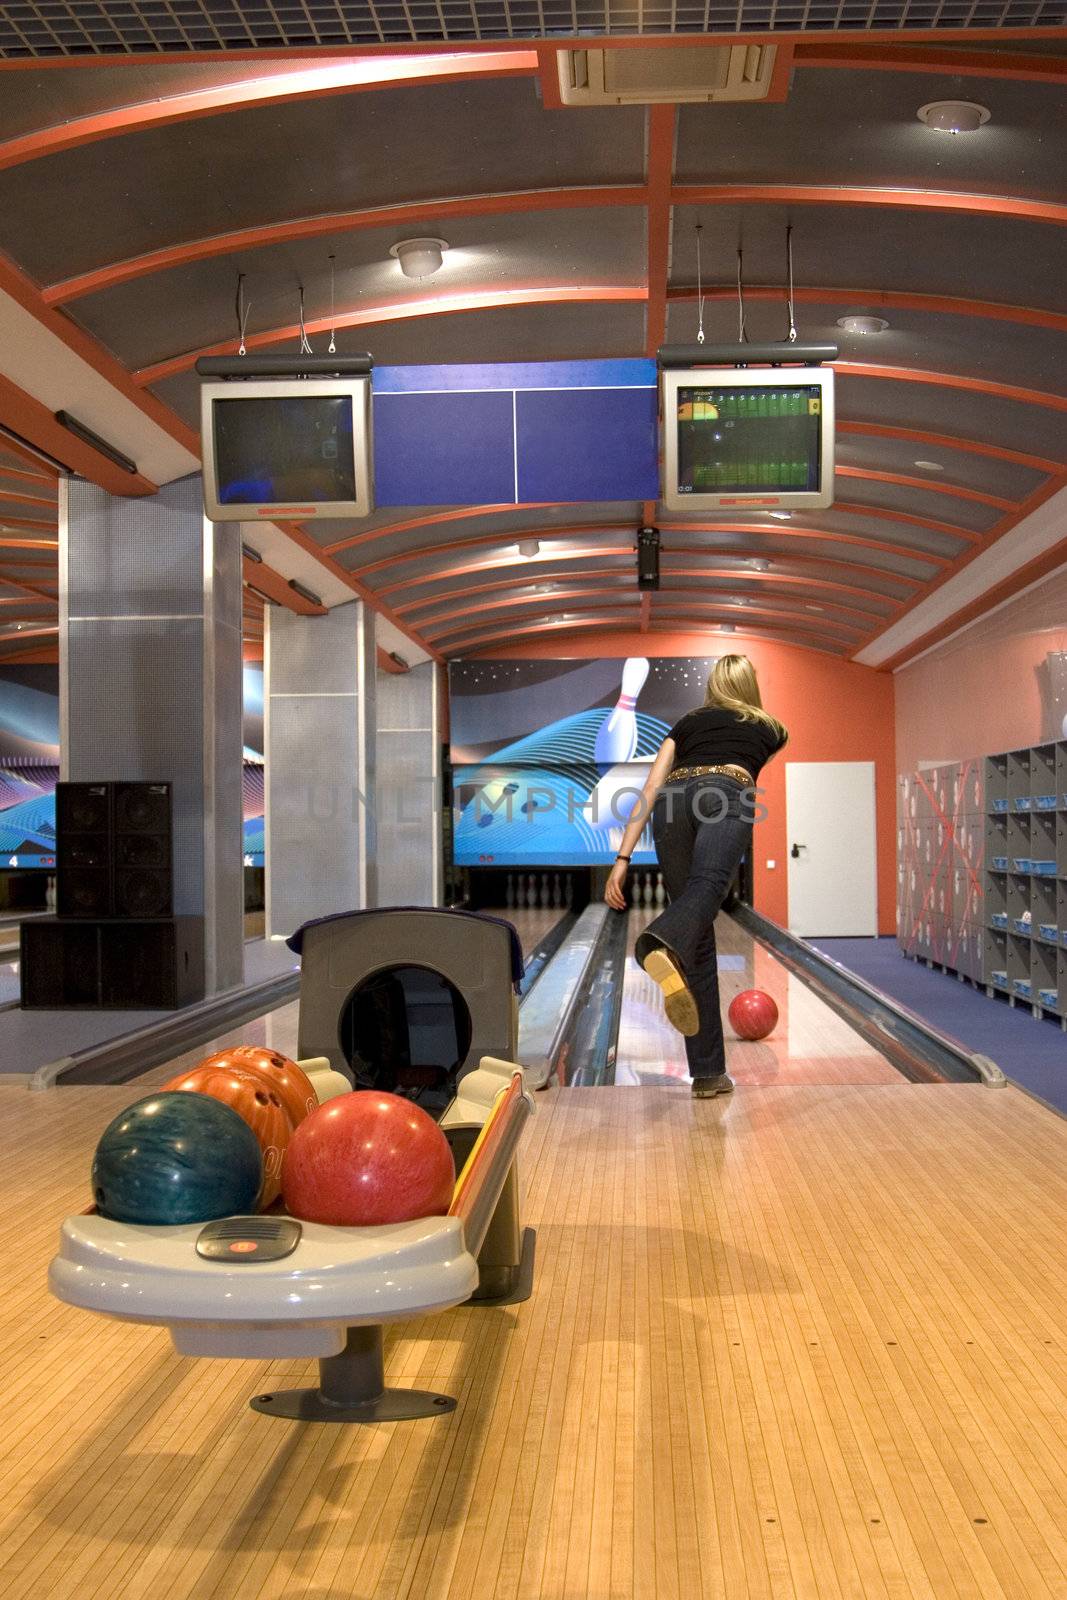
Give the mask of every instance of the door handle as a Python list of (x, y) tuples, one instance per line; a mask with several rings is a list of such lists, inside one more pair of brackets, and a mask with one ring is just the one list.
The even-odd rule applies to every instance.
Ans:
[(807, 846), (799, 843), (793, 843), (790, 854), (792, 858), (796, 859), (800, 857), (800, 852), (807, 849)]

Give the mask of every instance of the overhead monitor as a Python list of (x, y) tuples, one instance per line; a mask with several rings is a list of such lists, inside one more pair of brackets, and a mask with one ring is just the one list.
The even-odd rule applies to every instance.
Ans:
[(373, 509), (369, 375), (354, 377), (318, 377), (205, 382), (200, 389), (205, 513), (214, 521), (364, 517)]
[(834, 374), (830, 367), (706, 367), (666, 369), (661, 374), (662, 420), (662, 500), (673, 511), (820, 508), (832, 505), (834, 493)]

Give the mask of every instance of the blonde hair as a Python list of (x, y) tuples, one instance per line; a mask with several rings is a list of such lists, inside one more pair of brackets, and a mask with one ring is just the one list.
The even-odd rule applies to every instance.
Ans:
[(705, 705), (734, 711), (745, 721), (754, 721), (762, 724), (778, 735), (783, 743), (788, 736), (784, 726), (763, 709), (761, 696), (755, 668), (748, 656), (731, 654), (718, 659), (707, 679)]

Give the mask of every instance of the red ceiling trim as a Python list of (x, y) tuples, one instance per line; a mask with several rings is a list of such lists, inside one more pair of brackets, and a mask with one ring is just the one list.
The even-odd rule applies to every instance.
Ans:
[(836, 372), (844, 376), (915, 383), (952, 388), (1043, 407), (1057, 411), (1067, 411), (1067, 396), (1005, 384), (992, 380), (958, 374), (928, 371), (921, 369), (899, 368), (839, 360), (833, 363)]
[(357, 596), (369, 605), (371, 609), (395, 626), (420, 649), (436, 660), (440, 659), (431, 645), (415, 630), (401, 619), (363, 583), (333, 560), (299, 525), (291, 523), (278, 523), (279, 527), (296, 543), (351, 590)]
[(1067, 225), (1067, 204), (999, 195), (889, 187), (831, 185), (740, 184), (736, 185), (680, 185), (672, 190), (673, 205), (697, 206), (766, 203), (928, 210), (1007, 217), (1062, 226)]
[[(197, 434), (178, 419), (172, 411), (153, 396), (145, 394), (131, 376), (127, 368), (66, 316), (45, 304), (37, 285), (12, 261), (0, 252), (0, 288), (157, 426), (199, 459), (199, 439)], [(84, 445), (79, 445), (67, 431), (56, 424), (54, 428), (69, 445), (64, 449), (57, 449), (23, 427), (12, 424), (15, 429), (53, 456), (116, 494), (154, 494), (156, 486), (143, 476), (134, 478), (109, 463), (94, 470), (71, 459), (74, 448), (79, 452), (81, 462), (103, 463), (104, 459)], [(116, 488), (103, 475), (105, 469), (111, 479), (125, 479), (126, 488)], [(52, 416), (42, 407), (46, 416)]]
[(674, 106), (658, 105), (649, 108), (647, 125), (648, 131), (647, 180), (646, 356), (653, 357), (664, 340), (666, 329), (672, 210), (671, 191), (673, 176), (677, 114)]
[(863, 44), (832, 42), (832, 37), (810, 42), (810, 35), (795, 47), (795, 65), (804, 68), (842, 68), (854, 70), (897, 71), (916, 73), (949, 73), (954, 77), (970, 76), (1019, 81), (1063, 84), (1067, 79), (1067, 58), (1052, 58), (1002, 52), (977, 52), (948, 48), (918, 48), (902, 46), (887, 50)]
[(539, 45), (537, 49), (538, 63), (538, 80), (542, 106), (547, 110), (563, 110), (564, 106), (560, 90), (558, 67), (558, 49), (554, 46)]
[[(1067, 314), (1045, 309), (1015, 305), (1008, 303), (885, 289), (824, 287), (794, 289), (794, 301), (808, 304), (831, 303), (873, 309), (878, 308), (901, 309), (941, 314), (956, 315), (1034, 326), (1067, 333)], [(745, 286), (746, 299), (785, 302), (786, 288), (776, 285)], [(706, 300), (731, 302), (736, 299), (736, 285), (717, 285), (701, 290)], [(668, 301), (687, 301), (697, 299), (696, 286), (680, 285), (668, 289)]]
[(977, 441), (933, 432), (872, 423), (864, 421), (843, 421), (838, 419), (835, 426), (838, 433), (865, 435), (878, 438), (888, 438), (998, 459), (1041, 473), (1055, 475), (1063, 471), (1063, 464), (1022, 452)]
[(28, 539), (0, 535), (0, 549), (7, 548), (26, 550), (58, 549), (58, 539)]
[(106, 265), (48, 286), (42, 293), (47, 305), (58, 305), (145, 276), (220, 256), (321, 235), (443, 222), (453, 217), (469, 217), (616, 206), (638, 206), (646, 203), (646, 188), (642, 185), (552, 188), (410, 202), (340, 213), (315, 215), (189, 241)]
[[(54, 532), (57, 527), (57, 519), (53, 518), (47, 521), (20, 517), (11, 517), (0, 513), (0, 526), (7, 528), (40, 529), (48, 533)], [(30, 543), (49, 544), (53, 542), (48, 540), (26, 541)], [(4, 381), (0, 375), (0, 406), (2, 406), (2, 385)]]
[[(682, 578), (718, 583), (724, 580), (733, 583), (753, 581), (773, 592), (775, 585), (844, 593), (879, 602), (887, 612), (900, 608), (905, 602), (899, 597), (882, 592), (803, 575), (768, 572), (721, 570), (699, 567), (664, 567), (662, 574), (664, 581)], [(409, 615), (414, 611), (446, 606), (439, 616), (456, 615), (450, 608), (452, 602), (459, 601), (462, 608), (469, 609), (471, 597), (509, 590), (537, 589), (546, 579), (540, 575), (529, 578), (499, 577), (493, 582), (461, 587), (412, 600), (396, 607), (398, 614)], [(584, 585), (587, 580), (632, 578), (623, 567), (582, 569), (570, 579), (576, 585)], [(864, 618), (879, 614), (877, 608), (870, 610), (826, 600), (830, 609), (853, 616), (859, 611)], [(547, 607), (552, 607), (560, 596), (560, 590), (547, 594), (531, 594), (530, 599), (540, 598)], [(423, 615), (420, 627), (438, 619), (437, 615)], [(461, 574), (446, 572), (439, 575), (440, 582)], [(659, 593), (677, 592), (664, 587)]]
[[(575, 618), (528, 621), (520, 616), (512, 619), (502, 628), (457, 630), (449, 636), (450, 642), (441, 641), (443, 650), (452, 657), (471, 648), (481, 651), (496, 640), (505, 639), (510, 643), (533, 634), (554, 633), (565, 634), (573, 629), (592, 627), (603, 628), (619, 624), (635, 633), (639, 632), (639, 607), (637, 617), (633, 619), (633, 608), (582, 606)], [(712, 608), (704, 610), (690, 622), (684, 612), (679, 612), (669, 632), (707, 632), (709, 622), (731, 623), (736, 633), (742, 636), (765, 637), (770, 634), (792, 640), (798, 635), (807, 640), (820, 639), (843, 655), (851, 646), (845, 638), (805, 624), (787, 622), (778, 617), (778, 626), (753, 624), (742, 610), (724, 607), (720, 613)], [(654, 611), (650, 618), (650, 630), (657, 629), (658, 612)]]
[[(519, 305), (603, 302), (643, 302), (647, 296), (644, 285), (565, 285), (520, 285), (508, 289), (472, 290), (394, 302), (364, 302), (358, 309), (305, 320), (304, 331), (309, 335), (342, 328), (359, 327), (425, 316), (447, 315)], [(232, 338), (175, 356), (133, 373), (135, 382), (145, 387), (191, 369), (201, 357), (233, 353), (236, 341)], [(245, 336), (248, 351), (299, 338), (300, 324), (290, 324)]]
[(56, 497), (42, 497), (8, 490), (0, 486), (0, 502), (7, 504), (12, 503), (22, 505), (43, 506), (55, 509), (57, 505)]
[(887, 471), (860, 468), (838, 464), (835, 467), (835, 475), (848, 478), (857, 478), (914, 488), (981, 503), (1000, 510), (1011, 511), (1017, 509), (1019, 502), (955, 484)]
[(306, 599), (290, 587), (288, 580), (264, 562), (255, 562), (246, 557), (242, 557), (242, 571), (244, 582), (262, 593), (251, 596), (261, 602), (263, 596), (299, 615), (326, 615), (327, 608)]
[[(781, 530), (770, 529), (760, 524), (724, 523), (660, 523), (660, 533), (706, 533), (741, 532), (751, 537), (770, 539), (810, 539), (880, 550), (941, 566), (951, 565), (949, 558), (917, 551), (911, 547), (842, 532), (784, 526)], [(420, 547), (385, 558), (358, 570), (360, 577), (366, 579), (373, 573), (399, 566), (410, 561), (503, 543), (514, 543), (516, 535), (489, 533)], [(590, 524), (566, 528), (530, 529), (528, 537), (537, 537), (549, 543), (567, 538), (618, 533), (619, 529)], [(435, 575), (431, 573), (384, 588), (381, 592), (387, 593), (416, 584), (435, 581)], [(809, 559), (820, 561), (824, 558), (790, 557), (783, 552), (772, 552), (770, 559)], [(693, 554), (688, 546), (675, 546), (678, 553)], [(724, 551), (709, 546), (709, 555), (726, 555)], [(565, 559), (562, 555), (548, 559)], [(632, 554), (632, 547), (623, 547)]]
[[(58, 423), (50, 410), (0, 373), (0, 423), (31, 440), (50, 455), (117, 496), (139, 496), (155, 494), (157, 486), (141, 474), (130, 474), (81, 441)], [(2, 521), (8, 525), (34, 527), (54, 527), (55, 523), (32, 522), (3, 516)]]
[(377, 75), (368, 79), (369, 60), (357, 58), (301, 67), (290, 75), (241, 79), (229, 84), (162, 97), (83, 116), (0, 142), (0, 170), (116, 137), (256, 107), (433, 82), (465, 81), (476, 78), (528, 77), (537, 71), (538, 59), (533, 49), (498, 49), (475, 58), (462, 50), (440, 53), (439, 62), (410, 63), (391, 72), (373, 68)]
[[(34, 472), (16, 468), (0, 463), (0, 478), (7, 478), (55, 487), (57, 480), (57, 474), (51, 473)], [(14, 441), (5, 438), (0, 439), (0, 450), (6, 448), (14, 450), (16, 446)], [(30, 455), (30, 451), (21, 451), (20, 453), (24, 458)]]
[[(981, 546), (964, 552), (917, 596), (905, 606), (896, 621), (900, 621), (931, 595), (939, 590), (958, 573), (966, 568), (980, 553), (996, 544), (1061, 489), (1067, 486), (1067, 472), (1058, 477), (1049, 479), (1032, 493), (1015, 513), (1002, 519), (991, 531)], [(925, 648), (930, 640), (925, 637), (906, 647), (883, 666), (885, 670)], [(930, 632), (943, 638), (960, 625), (955, 614)], [(875, 641), (886, 630), (880, 627), (859, 645), (857, 653)], [(987, 609), (994, 603), (983, 596), (980, 611)]]
[[(555, 506), (558, 502), (536, 503), (522, 503), (516, 502), (474, 507), (462, 507), (445, 511), (437, 511), (380, 526), (332, 543), (323, 547), (331, 555), (379, 538), (428, 526), (448, 523), (469, 518)], [(518, 538), (526, 537), (526, 533), (519, 533)]]

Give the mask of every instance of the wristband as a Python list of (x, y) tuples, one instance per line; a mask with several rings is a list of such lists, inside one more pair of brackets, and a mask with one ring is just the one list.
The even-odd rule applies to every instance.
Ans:
[(631, 861), (631, 857), (627, 855), (618, 854), (615, 859), (617, 861), (623, 861), (628, 863)]

